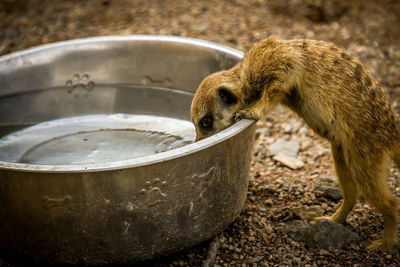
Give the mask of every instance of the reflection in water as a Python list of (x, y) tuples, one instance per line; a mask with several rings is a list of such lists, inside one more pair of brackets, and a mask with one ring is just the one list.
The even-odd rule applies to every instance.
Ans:
[(195, 138), (195, 132), (192, 123), (188, 121), (156, 116), (138, 115), (115, 114), (111, 115), (93, 115), (56, 120), (39, 124), (11, 134), (0, 139), (0, 161), (35, 164), (60, 165), (98, 163), (116, 161), (146, 156), (177, 148), (193, 142)]

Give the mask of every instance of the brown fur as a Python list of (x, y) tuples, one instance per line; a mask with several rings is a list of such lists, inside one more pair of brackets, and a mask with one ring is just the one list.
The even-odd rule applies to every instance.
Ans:
[(207, 137), (228, 127), (240, 118), (261, 119), (280, 102), (300, 115), (315, 132), (330, 141), (334, 163), (340, 186), (345, 199), (340, 207), (329, 219), (339, 223), (343, 223), (360, 195), (364, 196), (383, 216), (385, 228), (383, 238), (372, 243), (368, 248), (375, 249), (381, 248), (390, 249), (397, 243), (397, 200), (390, 192), (386, 183), (385, 170), (388, 157), (392, 158), (400, 169), (400, 129), (399, 118), (389, 104), (387, 98), (379, 84), (361, 64), (358, 60), (331, 44), (319, 41), (305, 40), (282, 41), (271, 37), (253, 46), (238, 65), (229, 70), (216, 73), (209, 76), (202, 82), (192, 102), (191, 116), (196, 128), (197, 140)]

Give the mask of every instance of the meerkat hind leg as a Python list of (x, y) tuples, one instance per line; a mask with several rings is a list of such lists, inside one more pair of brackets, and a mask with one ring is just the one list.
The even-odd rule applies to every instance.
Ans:
[(380, 155), (377, 152), (373, 162), (368, 162), (367, 157), (359, 158), (357, 173), (355, 178), (360, 190), (367, 201), (376, 208), (378, 212), (382, 214), (384, 222), (383, 238), (372, 242), (368, 248), (373, 250), (380, 249), (391, 249), (397, 244), (397, 218), (398, 220), (397, 207), (398, 203), (396, 198), (392, 195), (387, 184), (385, 175), (386, 165), (386, 159), (387, 155), (384, 153)]
[(394, 247), (397, 243), (397, 199), (390, 193), (388, 189), (384, 188), (379, 190), (379, 194), (375, 193), (371, 198), (367, 198), (372, 205), (382, 214), (384, 222), (384, 227), (383, 238), (372, 242), (367, 248), (374, 250), (379, 249), (390, 249)]
[(324, 219), (331, 220), (337, 223), (344, 223), (348, 215), (351, 211), (359, 196), (357, 185), (353, 179), (351, 172), (347, 165), (345, 161), (343, 152), (341, 146), (331, 144), (331, 149), (335, 168), (341, 190), (343, 194), (343, 201), (341, 205), (337, 211), (331, 216), (318, 217), (313, 220), (317, 220), (316, 221)]

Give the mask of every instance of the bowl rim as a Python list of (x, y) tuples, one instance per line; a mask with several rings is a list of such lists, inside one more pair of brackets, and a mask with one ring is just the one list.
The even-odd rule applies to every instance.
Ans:
[[(0, 161), (0, 170), (6, 170), (23, 172), (56, 173), (73, 173), (90, 172), (105, 171), (125, 169), (160, 163), (189, 155), (222, 142), (230, 138), (253, 125), (256, 121), (244, 119), (218, 133), (197, 142), (178, 148), (168, 151), (142, 157), (111, 162), (69, 165), (47, 165), (29, 164)], [(0, 64), (36, 53), (40, 53), (49, 49), (53, 49), (70, 46), (93, 43), (137, 41), (156, 42), (170, 42), (198, 46), (220, 51), (239, 58), (243, 58), (243, 52), (238, 50), (208, 41), (193, 38), (172, 36), (148, 35), (138, 35), (116, 36), (107, 36), (83, 38), (46, 44), (0, 56)]]

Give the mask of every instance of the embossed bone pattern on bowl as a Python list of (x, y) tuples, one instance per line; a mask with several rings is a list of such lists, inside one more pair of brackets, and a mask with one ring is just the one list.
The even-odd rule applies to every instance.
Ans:
[[(0, 252), (7, 256), (23, 257), (29, 260), (64, 263), (102, 264), (107, 263), (124, 263), (156, 257), (184, 249), (211, 238), (230, 224), (240, 212), (246, 197), (250, 159), (255, 126), (253, 121), (243, 120), (233, 126), (207, 139), (165, 152), (136, 158), (109, 162), (68, 165), (40, 165), (0, 161), (0, 216), (2, 220), (0, 227)], [(112, 36), (68, 41), (46, 45), (0, 57), (0, 137), (34, 124), (57, 119), (96, 114), (138, 114), (162, 116), (190, 121), (189, 112), (191, 100), (198, 85), (205, 76), (216, 71), (229, 68), (240, 60), (242, 53), (232, 49), (208, 42), (194, 39), (163, 36)]]

